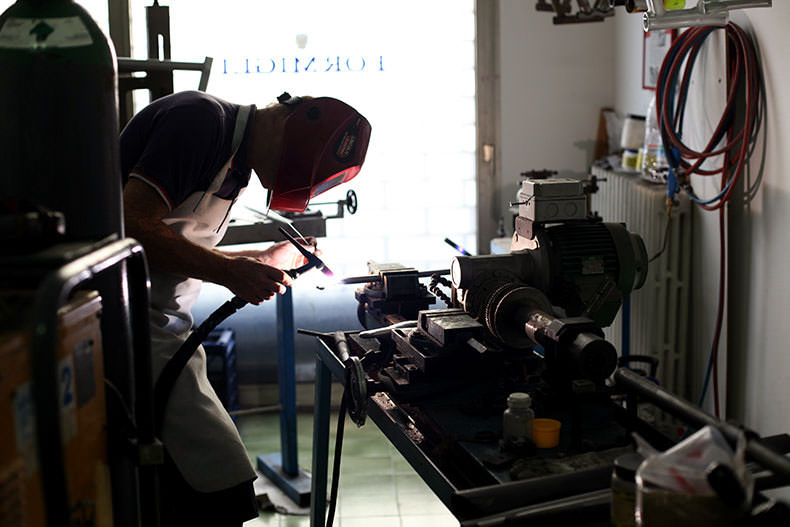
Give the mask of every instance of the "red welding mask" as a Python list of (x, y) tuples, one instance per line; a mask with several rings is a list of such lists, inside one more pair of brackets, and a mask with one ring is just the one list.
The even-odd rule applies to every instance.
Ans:
[(309, 99), (294, 98), (285, 93), (277, 98), (280, 103), (291, 106), (292, 110), (285, 122), (281, 152), (278, 169), (270, 195), (269, 208), (281, 211), (303, 212), (311, 198), (355, 177), (363, 164), (370, 136), (371, 127), (367, 119), (350, 106), (334, 98), (324, 97)]

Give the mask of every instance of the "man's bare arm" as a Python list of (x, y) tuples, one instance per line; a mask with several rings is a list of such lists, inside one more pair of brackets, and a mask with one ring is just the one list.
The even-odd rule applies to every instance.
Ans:
[(132, 178), (126, 185), (123, 195), (126, 232), (142, 244), (152, 267), (167, 272), (212, 282), (225, 286), (242, 299), (256, 304), (271, 297), (276, 293), (285, 291), (284, 287), (292, 285), (290, 278), (280, 270), (249, 257), (231, 255), (199, 246), (178, 235), (162, 221), (168, 212), (167, 206), (158, 194), (148, 184)]

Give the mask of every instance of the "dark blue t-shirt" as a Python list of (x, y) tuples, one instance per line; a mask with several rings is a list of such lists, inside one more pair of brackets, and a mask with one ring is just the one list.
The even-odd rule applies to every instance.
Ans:
[[(124, 186), (130, 177), (138, 178), (155, 188), (171, 210), (176, 207), (193, 193), (207, 190), (214, 177), (230, 157), (235, 121), (239, 106), (202, 92), (188, 91), (174, 94), (155, 100), (133, 117), (121, 133), (120, 139), (122, 172)], [(215, 194), (220, 198), (233, 200), (248, 183), (251, 171), (247, 164), (247, 142), (252, 118), (249, 118), (243, 140), (235, 155), (229, 172), (222, 187)]]

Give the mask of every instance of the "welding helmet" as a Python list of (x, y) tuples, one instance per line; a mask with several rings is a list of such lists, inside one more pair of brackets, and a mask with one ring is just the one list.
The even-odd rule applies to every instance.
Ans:
[(290, 107), (290, 113), (285, 120), (280, 158), (276, 176), (269, 197), (269, 208), (281, 211), (303, 212), (311, 198), (355, 177), (364, 161), (371, 130), (370, 122), (353, 108), (339, 100), (330, 97), (300, 98), (283, 93), (277, 101)]

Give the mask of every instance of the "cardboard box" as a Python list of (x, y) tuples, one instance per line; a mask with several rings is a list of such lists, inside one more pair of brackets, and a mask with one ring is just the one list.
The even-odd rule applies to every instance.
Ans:
[[(62, 441), (72, 520), (81, 519), (88, 525), (104, 526), (111, 525), (111, 505), (107, 459), (107, 443), (101, 336), (99, 321), (102, 301), (96, 292), (79, 292), (71, 302), (59, 311), (58, 386)], [(0, 334), (0, 446), (0, 525), (43, 527), (46, 523), (41, 486), (40, 467), (36, 450), (35, 419), (30, 380), (30, 338), (26, 330)]]

